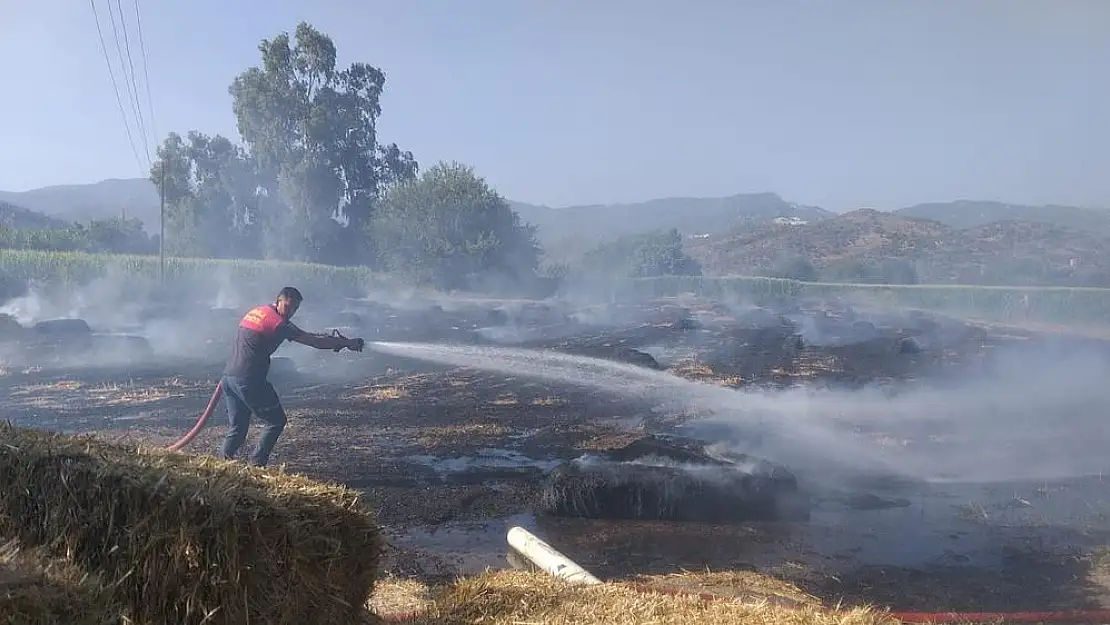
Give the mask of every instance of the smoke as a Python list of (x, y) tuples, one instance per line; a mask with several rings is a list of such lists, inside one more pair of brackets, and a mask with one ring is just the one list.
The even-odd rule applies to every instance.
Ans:
[[(939, 353), (968, 336), (969, 328), (956, 320), (834, 302), (794, 300), (768, 310), (736, 297), (707, 303), (686, 298), (665, 298), (648, 307), (634, 298), (598, 305), (598, 299), (513, 300), (429, 293), (413, 287), (380, 287), (358, 299), (311, 285), (299, 285), (307, 296), (296, 323), (313, 332), (341, 326), (347, 335), (367, 338), (378, 354), (545, 379), (651, 401), (660, 412), (691, 417), (679, 430), (730, 451), (772, 460), (813, 481), (834, 481), (881, 473), (916, 480), (984, 481), (1061, 478), (1099, 473), (1109, 468), (1110, 425), (1102, 414), (1110, 394), (1110, 351), (1096, 344), (1051, 347), (1045, 343), (990, 349), (987, 365), (961, 367), (955, 376), (896, 385), (874, 383), (855, 390), (811, 388), (733, 390), (685, 380), (671, 374), (604, 360), (479, 343), (554, 342), (591, 333), (604, 343), (617, 327), (629, 346), (659, 355), (705, 347), (720, 329), (736, 325), (799, 334), (806, 346), (852, 346), (894, 329), (906, 329), (925, 347)], [(192, 280), (177, 280), (171, 289), (114, 271), (81, 287), (32, 287), (26, 295), (6, 302), (0, 310), (23, 325), (21, 336), (2, 338), (0, 353), (6, 360), (31, 359), (50, 351), (52, 366), (96, 366), (108, 360), (176, 367), (186, 358), (216, 364), (226, 359), (239, 317), (247, 307), (270, 301), (280, 286), (235, 278), (228, 270)], [(321, 353), (307, 348), (287, 347), (277, 354), (338, 381), (358, 378), (383, 361), (370, 355)], [(86, 319), (92, 337), (58, 337), (35, 332), (33, 324), (58, 317)], [(663, 326), (676, 345), (647, 336)], [(690, 320), (688, 331), (666, 326), (678, 320)], [(832, 308), (840, 320), (814, 312)]]
[(210, 303), (210, 307), (218, 309), (240, 309), (250, 306), (249, 302), (244, 301), (243, 290), (235, 286), (229, 266), (219, 266), (214, 276), (215, 287)]
[[(108, 365), (122, 365), (158, 368), (222, 363), (227, 357), (239, 319), (247, 308), (271, 301), (283, 284), (237, 277), (227, 268), (219, 268), (208, 276), (176, 277), (167, 286), (111, 266), (103, 275), (83, 284), (31, 284), (24, 295), (0, 302), (0, 315), (11, 317), (0, 334), (0, 357), (9, 366), (29, 366), (56, 369), (75, 369)], [(300, 286), (308, 301), (302, 309), (334, 328), (335, 313), (341, 310), (344, 293), (308, 284)], [(315, 361), (310, 349), (288, 349), (292, 356), (309, 365)], [(55, 320), (78, 320), (86, 323), (57, 324)], [(320, 331), (324, 328), (305, 328)]]
[(731, 451), (759, 457), (784, 465), (809, 481), (833, 486), (872, 476), (898, 477), (915, 481), (961, 481), (970, 482), (1055, 479), (1098, 474), (1110, 468), (1110, 458), (1104, 452), (1110, 442), (1110, 427), (1103, 414), (1110, 392), (1104, 382), (1110, 375), (1110, 362), (1096, 350), (1057, 352), (1042, 348), (1008, 348), (995, 353), (994, 365), (969, 376), (934, 386), (914, 386), (893, 394), (875, 385), (856, 391), (832, 389), (732, 390), (685, 380), (669, 374), (593, 358), (515, 348), (378, 342), (370, 345), (375, 351), (518, 376), (529, 376), (651, 400), (664, 411), (696, 415), (680, 430)]

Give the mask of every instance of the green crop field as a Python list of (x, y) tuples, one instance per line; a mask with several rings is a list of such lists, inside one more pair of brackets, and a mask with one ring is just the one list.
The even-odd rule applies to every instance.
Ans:
[[(591, 286), (612, 299), (660, 297), (691, 293), (718, 299), (732, 299), (758, 302), (784, 296), (838, 297), (877, 304), (975, 315), (1000, 321), (1027, 321), (1064, 324), (1102, 325), (1110, 318), (1110, 289), (1054, 287), (1000, 287), (952, 285), (881, 285), (803, 282), (794, 280), (738, 276), (720, 277), (662, 277), (600, 282)], [(276, 261), (167, 258), (165, 270), (168, 284), (183, 281), (243, 280), (261, 284), (302, 284), (354, 294), (364, 294), (372, 287), (398, 283), (386, 275), (363, 268)], [(149, 279), (159, 278), (159, 257), (14, 250), (0, 250), (0, 277), (17, 280), (78, 284), (111, 274)]]
[[(165, 276), (167, 283), (226, 279), (271, 284), (300, 283), (351, 293), (363, 293), (372, 286), (386, 280), (386, 276), (358, 267), (337, 267), (317, 264), (275, 261), (180, 258), (165, 258)], [(160, 259), (156, 256), (137, 256), (20, 250), (0, 250), (0, 276), (10, 279), (71, 284), (82, 284), (99, 277), (111, 275), (157, 280), (160, 274)]]

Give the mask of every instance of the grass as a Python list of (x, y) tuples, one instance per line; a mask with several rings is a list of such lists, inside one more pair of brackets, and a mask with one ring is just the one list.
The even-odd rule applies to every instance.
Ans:
[[(786, 625), (877, 625), (897, 622), (881, 612), (862, 608), (839, 611), (828, 610), (802, 596), (786, 605), (770, 600), (710, 601), (696, 597), (647, 593), (628, 583), (609, 583), (593, 586), (574, 586), (545, 574), (502, 571), (466, 578), (446, 587), (430, 588), (411, 581), (388, 580), (381, 582), (370, 604), (378, 614), (391, 617), (410, 616), (408, 622), (426, 625), (461, 625), (465, 623), (482, 623), (486, 625), (644, 625), (719, 625), (725, 623), (738, 623)], [(675, 580), (659, 580), (669, 585)]]

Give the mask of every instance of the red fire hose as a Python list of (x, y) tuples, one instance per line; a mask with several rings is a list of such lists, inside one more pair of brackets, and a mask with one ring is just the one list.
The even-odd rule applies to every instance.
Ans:
[[(192, 442), (204, 427), (213, 412), (221, 397), (223, 390), (221, 381), (217, 385), (205, 409), (199, 417), (193, 428), (177, 441), (166, 448), (171, 451), (179, 451)], [(329, 336), (345, 339), (348, 338), (340, 333), (338, 329), (332, 329)], [(337, 353), (343, 348), (336, 348), (334, 351)], [(357, 348), (361, 351), (361, 347)]]
[[(888, 612), (890, 617), (905, 623), (980, 623), (991, 622), (1014, 623), (1057, 623), (1080, 624), (1110, 623), (1110, 609), (1098, 610), (1047, 611), (1033, 612)], [(206, 407), (191, 430), (167, 448), (172, 451), (179, 451), (195, 439), (206, 424), (219, 401), (223, 391), (221, 382), (216, 387)], [(642, 593), (687, 597), (695, 597), (704, 601), (733, 601), (733, 598), (702, 592), (693, 592), (635, 584), (634, 589)], [(380, 616), (382, 621), (392, 623), (412, 622), (422, 617), (424, 612), (420, 610), (407, 613)]]
[(171, 451), (179, 451), (196, 438), (196, 437), (204, 427), (213, 412), (221, 397), (223, 391), (221, 382), (216, 387), (211, 397), (207, 406), (198, 419), (192, 429), (181, 438), (167, 447)]

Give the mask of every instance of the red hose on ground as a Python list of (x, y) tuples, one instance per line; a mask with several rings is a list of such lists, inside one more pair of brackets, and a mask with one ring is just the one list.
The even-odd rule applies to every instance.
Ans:
[(207, 406), (192, 429), (181, 438), (167, 447), (171, 451), (179, 451), (191, 442), (200, 432), (204, 427), (209, 419), (222, 395), (222, 380), (216, 387)]
[[(908, 623), (979, 623), (992, 622), (1015, 623), (1072, 623), (1079, 624), (1110, 623), (1110, 610), (1075, 610), (1071, 611), (1013, 612), (888, 612), (889, 617)], [(206, 407), (191, 430), (167, 448), (172, 451), (179, 451), (195, 439), (206, 424), (222, 395), (222, 381), (216, 387)], [(695, 597), (704, 601), (730, 601), (735, 599), (710, 593), (685, 591), (676, 589), (660, 588), (643, 585), (633, 585), (634, 589), (642, 593), (689, 597)], [(425, 614), (421, 609), (407, 613), (378, 616), (382, 621), (390, 623), (402, 623), (415, 621)]]
[(1110, 610), (1081, 610), (1076, 611), (1014, 612), (967, 612), (963, 613), (951, 612), (889, 612), (890, 616), (906, 623), (966, 623), (970, 622), (981, 623), (995, 622), (1010, 623), (1110, 623)]

